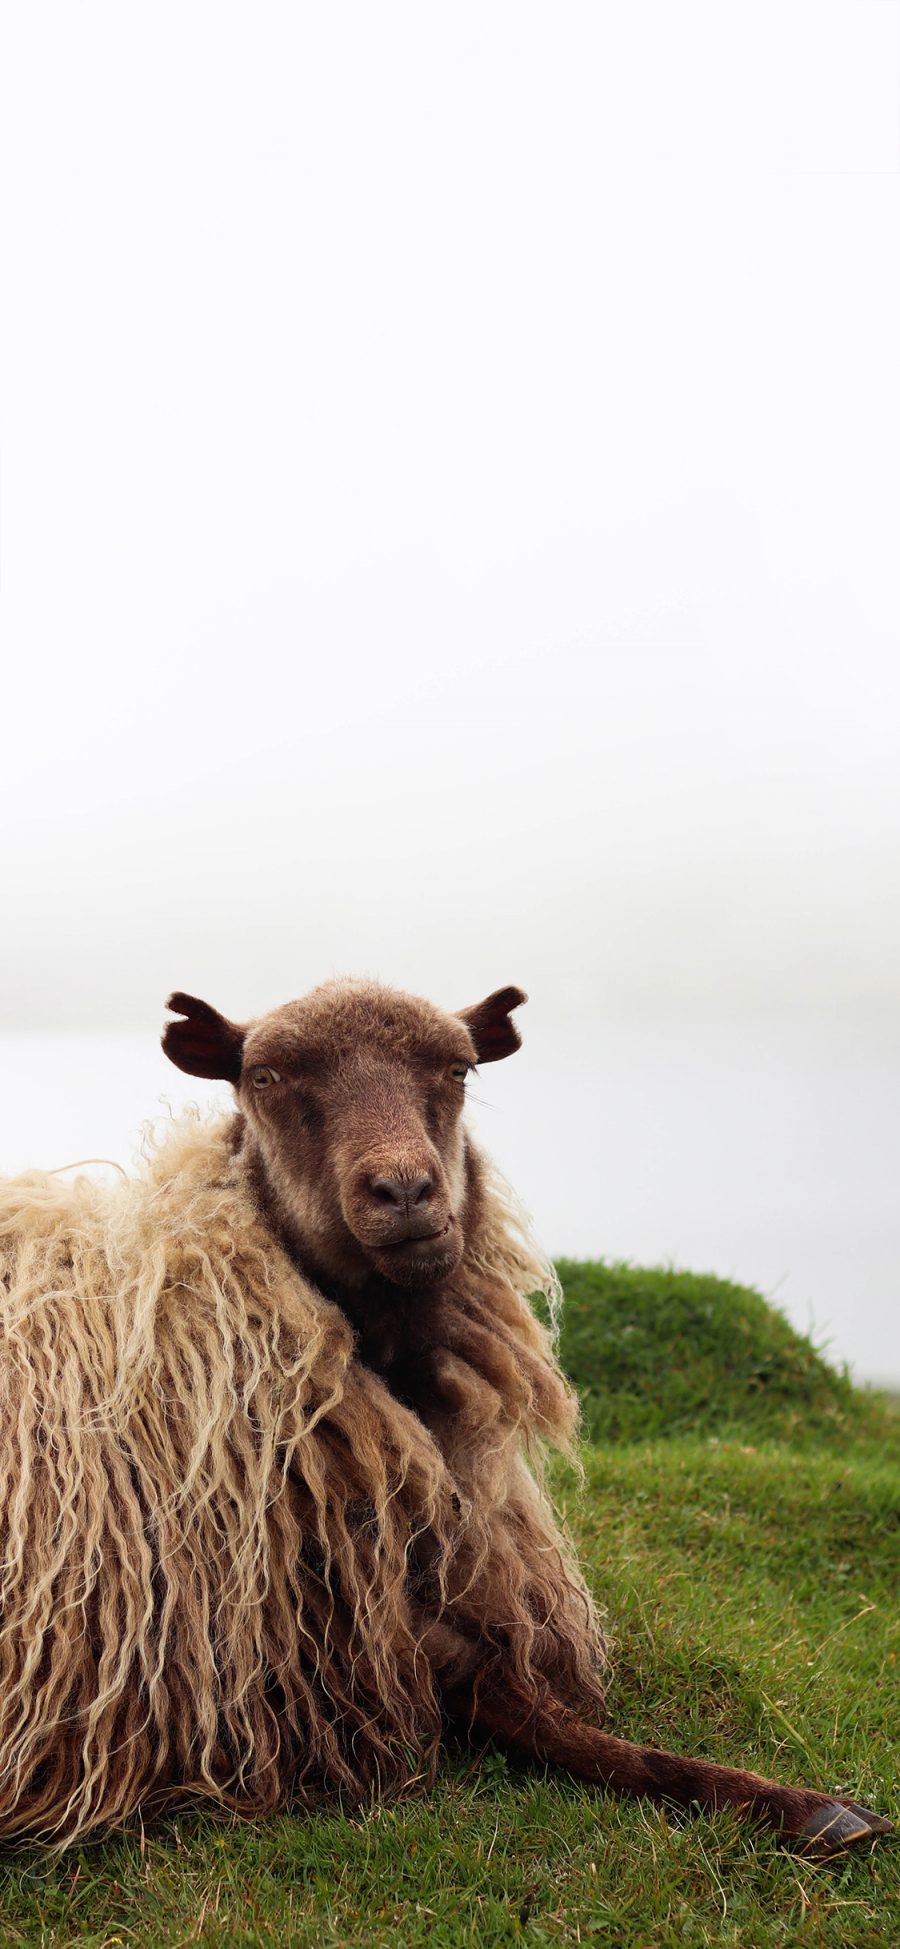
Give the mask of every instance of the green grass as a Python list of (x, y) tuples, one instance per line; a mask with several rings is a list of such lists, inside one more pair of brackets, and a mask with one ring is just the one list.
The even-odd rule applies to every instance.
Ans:
[[(707, 1277), (565, 1262), (564, 1360), (582, 1392), (590, 1441), (583, 1489), (561, 1476), (558, 1490), (596, 1591), (612, 1616), (616, 1669), (609, 1721), (626, 1734), (854, 1795), (898, 1819), (898, 1569), (900, 1565), (900, 1421), (887, 1401), (856, 1391), (756, 1295)], [(0, 1944), (161, 1945), (425, 1946), (592, 1943), (623, 1949), (668, 1949), (668, 1945), (889, 1947), (900, 1939), (900, 1845), (890, 1841), (828, 1865), (810, 1866), (729, 1815), (681, 1820), (658, 1808), (596, 1795), (564, 1778), (458, 1750), (448, 1754), (437, 1789), (422, 1799), (345, 1816), (335, 1809), (241, 1826), (189, 1812), (147, 1831), (51, 1859), (34, 1851), (6, 1855), (0, 1867)]]
[(797, 1333), (782, 1315), (754, 1291), (706, 1275), (562, 1260), (557, 1263), (566, 1295), (561, 1342), (562, 1361), (583, 1395), (586, 1433), (593, 1442), (646, 1439), (680, 1432), (726, 1434), (732, 1426), (756, 1437), (787, 1439), (793, 1445), (844, 1442), (863, 1430), (870, 1434), (878, 1417), (871, 1401), (825, 1361), (809, 1339)]

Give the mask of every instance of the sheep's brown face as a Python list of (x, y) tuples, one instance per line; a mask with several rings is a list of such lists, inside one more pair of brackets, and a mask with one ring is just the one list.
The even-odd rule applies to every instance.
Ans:
[(192, 1074), (223, 1076), (233, 1082), (278, 1219), (304, 1262), (350, 1284), (361, 1284), (373, 1270), (401, 1288), (432, 1287), (452, 1274), (464, 1249), (468, 1180), (462, 1115), (467, 1077), (478, 1063), (510, 1053), (520, 1042), (509, 1012), (527, 998), (518, 989), (506, 989), (459, 1015), (445, 1014), (424, 1001), (369, 983), (333, 982), (241, 1029), (191, 997), (175, 993), (168, 1003), (188, 1019), (169, 1024), (162, 1043), (172, 1060)]
[(461, 1119), (466, 1077), (477, 1059), (473, 1043), (462, 1022), (424, 1009), (355, 995), (348, 1006), (323, 1005), (314, 998), (279, 1011), (251, 1027), (245, 1039), (238, 1094), (282, 1210), (301, 1245), (327, 1271), (350, 1278), (364, 1276), (372, 1266), (398, 1285), (433, 1284), (452, 1273), (463, 1249), (462, 1221), (466, 1187)]

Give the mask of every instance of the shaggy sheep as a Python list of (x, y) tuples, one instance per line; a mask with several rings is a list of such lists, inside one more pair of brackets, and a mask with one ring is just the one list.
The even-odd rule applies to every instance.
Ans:
[(593, 1727), (604, 1706), (604, 1647), (598, 1617), (541, 1479), (542, 1450), (572, 1445), (577, 1408), (528, 1296), (558, 1300), (554, 1275), (462, 1121), (466, 1073), (519, 1047), (511, 1013), (526, 997), (509, 987), (455, 1016), (372, 983), (334, 982), (241, 1028), (191, 996), (175, 993), (162, 1045), (181, 1070), (234, 1084), (235, 1114), (177, 1123), (139, 1177), (114, 1186), (30, 1173), (0, 1188), (0, 1413), (0, 1833), (66, 1841), (191, 1794), (253, 1815), (318, 1789), (387, 1794), (432, 1777), (444, 1728), (453, 1721), (618, 1791), (745, 1807), (819, 1853), (888, 1825), (854, 1804), (624, 1742)]

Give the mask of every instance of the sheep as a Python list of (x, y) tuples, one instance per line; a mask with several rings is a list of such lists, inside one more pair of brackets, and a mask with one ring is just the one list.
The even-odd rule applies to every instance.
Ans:
[[(607, 1655), (601, 1620), (546, 1488), (542, 1459), (550, 1448), (573, 1454), (578, 1408), (554, 1353), (559, 1284), (511, 1193), (464, 1127), (466, 1076), (520, 1046), (512, 1014), (527, 998), (511, 986), (456, 1014), (369, 981), (338, 980), (240, 1027), (194, 996), (174, 992), (162, 1047), (182, 1072), (233, 1085), (235, 1111), (176, 1118), (137, 1176), (116, 1185), (31, 1172), (0, 1187), (0, 1414), (0, 1833), (59, 1845), (193, 1797), (252, 1816), (329, 1791), (346, 1802), (431, 1781), (448, 1726), (554, 1763), (603, 1788), (761, 1814), (809, 1853), (825, 1853), (889, 1826), (854, 1803), (633, 1744), (602, 1731)], [(544, 1295), (549, 1327), (531, 1308)]]

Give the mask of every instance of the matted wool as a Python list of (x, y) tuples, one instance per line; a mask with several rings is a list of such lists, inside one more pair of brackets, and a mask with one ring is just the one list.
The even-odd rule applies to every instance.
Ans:
[(441, 1299), (440, 1394), (446, 1410), (427, 1427), (356, 1356), (351, 1324), (298, 1270), (255, 1209), (233, 1146), (233, 1119), (189, 1115), (169, 1124), (136, 1177), (113, 1183), (32, 1172), (0, 1184), (0, 1833), (66, 1841), (179, 1797), (201, 1796), (251, 1815), (321, 1789), (351, 1796), (398, 1791), (432, 1777), (442, 1733), (443, 1624), (472, 1648), (474, 1679), (501, 1660), (535, 1697), (551, 1671), (572, 1704), (594, 1711), (603, 1703), (603, 1642), (597, 1616), (544, 1486), (541, 1463), (547, 1445), (570, 1450), (577, 1408), (529, 1295), (559, 1296), (552, 1269), (533, 1246), (508, 1187), (486, 1166), (483, 1217)]

